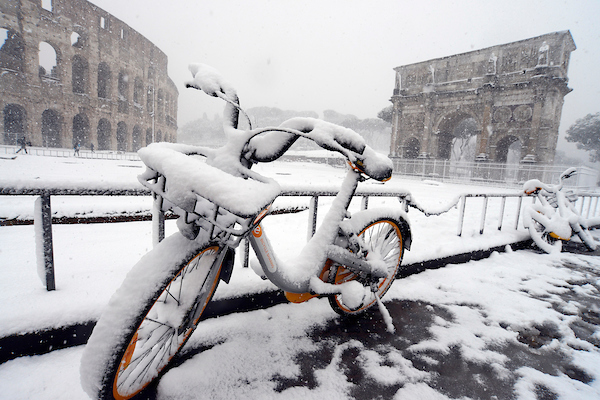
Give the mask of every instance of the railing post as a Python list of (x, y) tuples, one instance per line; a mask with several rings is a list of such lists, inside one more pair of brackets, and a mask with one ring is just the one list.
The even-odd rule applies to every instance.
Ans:
[(466, 196), (464, 195), (462, 196), (461, 197), (461, 205), (459, 211), (459, 216), (458, 227), (457, 236), (461, 236), (462, 234), (464, 215), (466, 203)]
[(368, 206), (369, 198), (370, 197), (366, 195), (362, 197), (361, 204), (361, 210), (367, 210)]
[(484, 198), (482, 212), (480, 226), (480, 234), (483, 234), (486, 216), (488, 200), (488, 198), (486, 195)]
[(152, 219), (152, 240), (154, 247), (163, 240), (165, 236), (165, 218), (161, 208), (162, 208), (162, 197), (153, 194)]
[(51, 291), (55, 290), (55, 279), (53, 253), (52, 226), (52, 218), (50, 198), (49, 194), (43, 193), (35, 202), (34, 219), (36, 238), (37, 258), (38, 274), (46, 287), (47, 291)]
[[(519, 196), (518, 198), (516, 214), (515, 225), (515, 230), (517, 230), (521, 211), (523, 196)], [(535, 198), (534, 199), (535, 201)]]
[(501, 198), (501, 206), (500, 213), (499, 217), (498, 230), (501, 230), (502, 228), (503, 219), (504, 213), (505, 208), (506, 198), (507, 197), (503, 196)]
[(307, 236), (307, 241), (315, 234), (316, 230), (317, 221), (318, 201), (318, 196), (315, 195), (311, 197), (309, 208), (309, 220)]

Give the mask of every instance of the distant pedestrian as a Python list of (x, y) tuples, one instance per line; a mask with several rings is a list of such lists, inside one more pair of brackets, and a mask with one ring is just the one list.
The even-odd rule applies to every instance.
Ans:
[(94, 151), (94, 145), (92, 142), (90, 145), (91, 152), (93, 153)]
[(79, 156), (80, 144), (78, 143), (74, 145), (74, 156)]
[(17, 152), (15, 153), (19, 153), (22, 150), (24, 150), (25, 154), (28, 154), (27, 147), (28, 142), (27, 142), (25, 137), (24, 136), (20, 138), (19, 138), (17, 142), (21, 146)]

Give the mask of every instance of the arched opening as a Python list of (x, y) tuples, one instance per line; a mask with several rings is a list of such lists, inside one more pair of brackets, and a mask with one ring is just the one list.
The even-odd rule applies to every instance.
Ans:
[(74, 147), (78, 145), (82, 147), (88, 145), (89, 141), (89, 133), (90, 127), (88, 117), (84, 114), (77, 114), (73, 119), (73, 139), (72, 144)]
[(132, 151), (136, 151), (143, 147), (144, 145), (142, 141), (143, 140), (142, 135), (142, 129), (139, 125), (135, 125), (132, 132)]
[(98, 77), (97, 81), (98, 85), (98, 98), (109, 99), (110, 97), (110, 89), (111, 73), (110, 68), (107, 63), (101, 62), (98, 66)]
[(521, 150), (522, 144), (518, 137), (512, 135), (508, 135), (500, 140), (497, 144), (496, 149), (496, 161), (498, 162), (510, 164), (518, 164), (521, 159)]
[(140, 106), (142, 106), (143, 102), (143, 98), (144, 86), (140, 78), (138, 76), (135, 80), (134, 87), (133, 101), (135, 105)]
[(477, 133), (478, 135), (477, 122), (472, 118), (467, 118), (460, 122), (452, 132), (453, 139), (452, 140), (450, 160), (455, 161), (474, 161), (476, 156), (477, 146)]
[(16, 104), (7, 104), (3, 110), (4, 124), (4, 143), (7, 144), (17, 145), (20, 140), (25, 139), (26, 116), (26, 112), (24, 108)]
[(120, 72), (118, 78), (118, 99), (119, 101), (118, 106), (119, 112), (124, 113), (128, 113), (128, 101), (129, 79), (127, 73), (123, 72)]
[(408, 159), (415, 159), (419, 156), (420, 152), (420, 144), (419, 140), (413, 137), (407, 140), (404, 147), (404, 151), (403, 158)]
[(16, 31), (0, 28), (0, 68), (16, 71), (23, 71), (24, 65), (24, 55), (25, 43), (22, 37)]
[(42, 114), (42, 145), (45, 147), (51, 147), (58, 148), (62, 147), (61, 130), (61, 117), (59, 113), (55, 110), (47, 109)]
[(74, 30), (71, 34), (71, 44), (73, 47), (81, 49), (84, 48), (87, 42), (87, 34), (78, 32)]
[(128, 139), (127, 126), (125, 122), (119, 122), (117, 126), (117, 130), (116, 134), (117, 138), (117, 150), (120, 151), (127, 151), (127, 145)]
[(46, 42), (40, 42), (39, 47), (39, 77), (47, 77), (51, 78), (56, 79), (58, 78), (57, 67), (57, 55), (56, 51), (53, 46)]
[(152, 129), (150, 128), (149, 127), (146, 131), (146, 145), (148, 145), (152, 143), (153, 142), (153, 138)]
[(438, 150), (437, 157), (441, 159), (456, 161), (474, 161), (476, 155), (477, 137), (479, 133), (478, 124), (476, 120), (468, 114), (459, 112), (443, 117), (438, 128)]
[(97, 131), (98, 149), (101, 150), (110, 150), (112, 147), (111, 139), (112, 135), (110, 122), (106, 119), (102, 118), (98, 123)]
[(82, 57), (78, 55), (75, 55), (72, 60), (72, 87), (73, 93), (83, 94), (87, 93), (88, 81), (88, 64), (86, 60)]
[(156, 132), (155, 141), (157, 142), (161, 142), (162, 140), (162, 134), (161, 130), (158, 130), (157, 134)]

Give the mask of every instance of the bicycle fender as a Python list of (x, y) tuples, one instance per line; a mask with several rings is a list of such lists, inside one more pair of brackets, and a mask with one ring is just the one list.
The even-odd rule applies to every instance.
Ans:
[(227, 247), (227, 253), (224, 258), (222, 265), (220, 274), (219, 279), (228, 284), (232, 275), (234, 263), (235, 253), (234, 249)]

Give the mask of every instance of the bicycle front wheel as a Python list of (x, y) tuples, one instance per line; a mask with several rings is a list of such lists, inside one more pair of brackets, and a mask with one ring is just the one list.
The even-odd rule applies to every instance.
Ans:
[[(360, 231), (359, 236), (363, 239), (370, 254), (385, 263), (387, 270), (387, 275), (376, 283), (376, 292), (378, 297), (382, 298), (393, 282), (398, 272), (403, 255), (403, 237), (398, 223), (389, 219), (382, 218), (370, 222)], [(351, 308), (344, 304), (341, 294), (329, 296), (329, 302), (333, 309), (341, 315), (362, 313), (376, 303), (377, 299), (370, 286), (371, 282), (362, 278), (345, 266), (333, 264), (329, 276), (329, 283), (338, 284), (355, 280), (365, 285), (365, 295), (360, 305)]]
[(526, 213), (524, 217), (524, 224), (529, 230), (531, 238), (538, 248), (547, 253), (560, 252), (562, 248), (562, 242), (556, 237), (552, 235), (552, 233), (548, 232), (545, 226), (533, 217)]
[[(97, 324), (82, 357), (81, 376), (83, 388), (94, 398), (122, 400), (131, 398), (138, 394), (160, 375), (189, 338), (199, 321), (218, 284), (224, 249), (212, 244), (195, 245), (177, 233), (160, 244), (143, 258), (128, 275), (122, 286), (112, 298), (109, 307)], [(176, 250), (185, 250), (176, 261), (168, 260), (168, 255), (177, 257)], [(161, 260), (167, 263), (167, 267), (161, 265)]]

